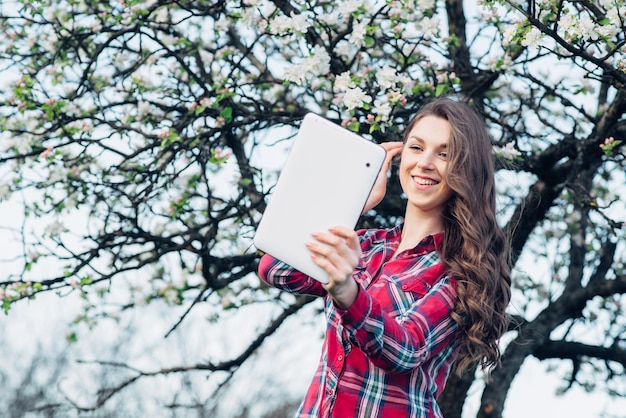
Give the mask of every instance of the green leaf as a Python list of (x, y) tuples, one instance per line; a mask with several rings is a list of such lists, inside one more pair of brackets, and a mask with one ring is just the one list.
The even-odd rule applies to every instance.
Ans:
[(226, 107), (220, 112), (220, 116), (224, 118), (226, 122), (226, 123), (230, 123), (232, 120), (232, 111), (233, 113), (232, 107)]
[(5, 298), (2, 302), (2, 308), (6, 316), (7, 314), (8, 316), (8, 312), (11, 306), (11, 304), (10, 300)]
[(346, 128), (354, 132), (359, 132), (360, 123), (357, 121), (353, 121), (346, 126)]
[(448, 86), (444, 84), (440, 84), (436, 86), (435, 97), (438, 97), (447, 92), (449, 88), (448, 87)]

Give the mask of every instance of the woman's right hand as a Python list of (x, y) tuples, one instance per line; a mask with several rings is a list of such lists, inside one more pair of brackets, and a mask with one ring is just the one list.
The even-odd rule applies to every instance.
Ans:
[(357, 297), (359, 288), (353, 276), (354, 271), (358, 264), (362, 254), (359, 239), (355, 231), (345, 226), (335, 226), (324, 232), (317, 232), (312, 234), (314, 241), (305, 243), (311, 254), (312, 260), (328, 273), (329, 281), (322, 286), (329, 293), (336, 305), (342, 309), (348, 309)]
[(395, 141), (393, 142), (387, 142), (379, 144), (386, 150), (386, 156), (377, 178), (365, 204), (362, 214), (363, 214), (372, 209), (382, 201), (385, 195), (388, 175), (391, 165), (391, 161), (396, 155), (400, 154), (403, 148), (403, 142)]

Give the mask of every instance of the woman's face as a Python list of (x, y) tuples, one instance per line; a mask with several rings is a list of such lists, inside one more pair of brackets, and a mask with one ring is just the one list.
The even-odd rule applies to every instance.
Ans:
[(448, 121), (436, 116), (428, 115), (423, 117), (415, 123), (408, 135), (402, 151), (399, 173), (400, 183), (410, 205), (419, 212), (432, 213), (441, 213), (446, 203), (453, 193), (446, 181), (446, 176), (448, 164), (448, 149), (450, 140), (451, 128)]

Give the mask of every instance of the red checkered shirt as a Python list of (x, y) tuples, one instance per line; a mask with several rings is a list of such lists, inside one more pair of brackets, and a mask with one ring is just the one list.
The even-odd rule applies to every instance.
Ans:
[(455, 280), (446, 275), (437, 250), (441, 242), (442, 234), (427, 236), (415, 247), (392, 257), (400, 242), (402, 225), (390, 230), (361, 230), (357, 232), (361, 243), (362, 256), (353, 276), (359, 285), (359, 293), (353, 305), (347, 311), (337, 308), (320, 283), (267, 254), (262, 257), (259, 267), (260, 277), (270, 285), (292, 293), (315, 295), (325, 298), (325, 310), (328, 324), (319, 365), (306, 395), (296, 417), (329, 417), (346, 418), (443, 417), (435, 400), (443, 389), (453, 361), (461, 344), (457, 325), (450, 316), (457, 297)]

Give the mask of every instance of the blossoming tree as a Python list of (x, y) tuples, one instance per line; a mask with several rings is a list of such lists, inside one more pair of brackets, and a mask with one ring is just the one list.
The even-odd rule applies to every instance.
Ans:
[[(123, 315), (155, 303), (178, 312), (171, 333), (197, 310), (216, 321), (254, 305), (272, 305), (272, 313), (242, 351), (216, 362), (205, 352), (189, 363), (150, 374), (236, 372), (288, 317), (312, 301), (268, 290), (255, 275), (259, 255), (250, 243), (293, 134), (306, 112), (315, 111), (376, 142), (399, 139), (408, 119), (426, 99), (450, 93), (463, 94), (486, 118), (499, 162), (501, 223), (512, 236), (514, 272), (511, 332), (503, 343), (504, 357), (491, 382), (482, 385), (478, 417), (501, 417), (511, 384), (529, 356), (567, 366), (563, 391), (575, 386), (623, 397), (626, 350), (624, 300), (625, 209), (623, 140), (626, 136), (626, 4), (624, 0), (574, 1), (487, 1), (478, 5), (458, 0), (356, 0), (319, 2), (275, 0), (161, 1), (2, 1), (0, 60), (4, 85), (0, 93), (0, 204), (21, 204), (20, 222), (5, 229), (19, 254), (0, 275), (0, 304), (10, 318), (12, 306), (48, 293), (78, 293), (88, 302), (81, 321), (91, 324), (106, 315)], [(477, 373), (451, 379), (440, 401), (447, 417), (459, 417)], [(361, 225), (390, 225), (401, 215), (402, 195), (394, 182), (382, 204), (362, 218)], [(103, 390), (93, 408), (100, 407), (145, 372)]]

